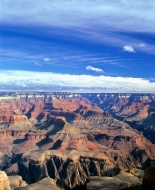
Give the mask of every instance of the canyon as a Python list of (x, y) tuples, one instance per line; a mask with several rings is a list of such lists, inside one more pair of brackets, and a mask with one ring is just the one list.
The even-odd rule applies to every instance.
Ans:
[[(133, 179), (134, 176), (132, 171), (138, 169), (139, 173), (142, 166), (148, 159), (155, 160), (155, 95), (151, 94), (95, 94), (61, 93), (21, 92), (8, 92), (0, 94), (0, 169), (5, 172), (10, 178), (13, 176), (21, 176), (23, 181), (31, 188), (34, 186), (42, 186), (48, 181), (50, 188), (65, 189), (69, 190), (88, 189), (94, 185), (91, 185), (97, 183), (105, 184), (107, 180), (114, 180), (118, 183), (125, 183), (120, 181), (120, 177)], [(137, 178), (137, 183), (133, 183), (137, 186), (142, 184), (142, 176), (141, 179)], [(145, 181), (146, 172), (144, 175), (144, 182), (147, 187), (147, 181)], [(130, 186), (125, 185), (121, 187), (132, 187), (132, 183)], [(20, 190), (27, 187), (16, 187)]]

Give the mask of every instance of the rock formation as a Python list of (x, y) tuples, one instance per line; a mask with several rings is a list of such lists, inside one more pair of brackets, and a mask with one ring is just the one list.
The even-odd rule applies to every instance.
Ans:
[(94, 103), (101, 108), (108, 111), (109, 112), (116, 118), (123, 120), (129, 124), (134, 128), (138, 130), (143, 132), (145, 136), (146, 137), (154, 143), (155, 143), (154, 135), (155, 135), (154, 115), (155, 111), (155, 98), (154, 94), (98, 94), (85, 94), (84, 97), (89, 99), (91, 103)]
[[(129, 172), (133, 175), (142, 178), (142, 174), (137, 170), (132, 168), (139, 168), (148, 158), (155, 159), (155, 145), (148, 140), (149, 138), (153, 143), (154, 119), (154, 112), (155, 114), (154, 103), (155, 99), (153, 95), (117, 94), (67, 94), (59, 93), (49, 94), (45, 93), (41, 94), (28, 94), (24, 96), (20, 95), (20, 97), (5, 101), (1, 99), (0, 106), (0, 168), (5, 171), (9, 176), (16, 175), (20, 175), (28, 184), (33, 183), (38, 183), (24, 188), (39, 187), (41, 180), (48, 177), (55, 179), (57, 184), (66, 189), (84, 189), (88, 180), (92, 176), (98, 176), (100, 177), (107, 176), (111, 177), (120, 173), (117, 177), (123, 173), (124, 176), (128, 174), (121, 172)], [(147, 138), (143, 137), (143, 131)], [(116, 178), (117, 183), (120, 179)]]
[(23, 187), (29, 185), (24, 181), (23, 181), (21, 176), (13, 175), (15, 176), (8, 176), (9, 181), (10, 185), (10, 190), (13, 190), (18, 187)]
[(63, 189), (56, 186), (56, 182), (52, 179), (48, 177), (46, 178), (45, 178), (38, 182), (27, 186), (25, 187), (21, 187), (14, 189), (17, 190), (40, 190), (38, 189), (42, 190), (46, 188), (46, 190), (63, 190)]
[(102, 177), (94, 176), (89, 178), (89, 182), (87, 184), (87, 190), (99, 190), (103, 189), (108, 190), (117, 190), (132, 187), (136, 187), (142, 183), (142, 179), (140, 179), (132, 174), (122, 171), (119, 174), (113, 177)]
[(5, 172), (4, 171), (0, 171), (0, 190), (10, 190), (10, 187), (8, 178)]
[(144, 176), (142, 184), (143, 190), (149, 190), (147, 189), (152, 190), (154, 190), (155, 186), (155, 160), (153, 160), (151, 164), (151, 166), (146, 169), (145, 168), (144, 175)]

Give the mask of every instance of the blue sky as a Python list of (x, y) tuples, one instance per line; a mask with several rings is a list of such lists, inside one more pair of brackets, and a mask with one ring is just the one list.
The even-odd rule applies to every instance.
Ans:
[(143, 1), (125, 0), (108, 0), (87, 0), (83, 1), (77, 0), (36, 0), (38, 1), (30, 0), (0, 0), (1, 11), (0, 16), (0, 91), (11, 90), (28, 90), (51, 91), (96, 92), (155, 92), (155, 24), (155, 4), (154, 0)]

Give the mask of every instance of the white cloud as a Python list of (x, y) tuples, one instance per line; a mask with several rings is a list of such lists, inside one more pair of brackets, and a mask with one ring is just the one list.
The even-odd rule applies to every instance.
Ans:
[[(23, 1), (19, 0), (14, 1), (10, 0), (3, 0), (1, 4), (2, 10), (1, 8), (2, 22), (19, 23), (28, 23), (32, 25), (37, 24), (41, 24), (51, 26), (69, 26), (88, 27), (92, 29), (95, 24), (95, 29), (100, 26), (108, 30), (110, 29), (130, 31), (155, 31), (155, 19), (154, 21), (155, 13), (155, 5), (154, 0), (150, 0), (146, 2), (145, 0), (137, 1), (127, 1), (117, 0), (117, 5), (114, 0), (105, 1), (97, 0), (92, 1), (88, 0), (83, 1), (75, 0), (58, 0), (45, 0), (44, 4), (41, 0), (34, 1), (30, 0)], [(138, 24), (142, 22), (142, 19), (144, 24)], [(150, 11), (146, 14), (146, 10)]]
[[(30, 27), (36, 27), (39, 34), (44, 31), (44, 36), (50, 36), (54, 33), (60, 36), (63, 36), (67, 38), (73, 37), (77, 37), (81, 39), (93, 41), (110, 45), (117, 47), (121, 47), (127, 42), (138, 44), (142, 41), (137, 39), (136, 39), (129, 35), (123, 35), (118, 33), (117, 31), (126, 32), (138, 32), (155, 33), (155, 4), (153, 0), (151, 0), (146, 4), (145, 0), (137, 1), (118, 0), (117, 4), (112, 0), (107, 1), (95, 0), (96, 1), (85, 0), (81, 4), (79, 0), (58, 0), (60, 1), (52, 0), (54, 1), (46, 0), (43, 4), (41, 0), (34, 1), (30, 0), (24, 1), (18, 0), (14, 1), (10, 0), (6, 0), (1, 2), (1, 13), (2, 17), (0, 22), (4, 24), (14, 23), (15, 26), (22, 24), (23, 25), (27, 25)], [(155, 50), (154, 45), (150, 44), (149, 47), (151, 48), (139, 48), (138, 51), (140, 51), (154, 54)], [(149, 12), (147, 15), (144, 11), (148, 8)], [(143, 24), (138, 24), (142, 21), (143, 19)], [(69, 36), (66, 36), (68, 32), (69, 32)]]
[(43, 66), (39, 63), (35, 62), (34, 64), (37, 66)]
[(86, 70), (91, 70), (97, 72), (103, 72), (103, 70), (102, 69), (93, 67), (89, 65), (89, 66), (86, 67)]
[(50, 61), (50, 58), (44, 58), (43, 61), (48, 62)]
[(135, 52), (134, 48), (130, 45), (127, 45), (123, 46), (123, 51), (132, 53), (136, 53)]
[(143, 43), (141, 43), (140, 42), (139, 47), (143, 47), (142, 48), (147, 46)]
[[(56, 73), (46, 72), (35, 72), (16, 70), (17, 71), (13, 70), (8, 71), (0, 70), (0, 79), (1, 77), (0, 89), (4, 91), (5, 90), (13, 90), (20, 89), (18, 90), (22, 89), (24, 83), (26, 90), (30, 90), (31, 89), (39, 91), (45, 91), (45, 89), (51, 91), (52, 89), (57, 90), (61, 89), (63, 90), (64, 88), (71, 91), (75, 89), (86, 89), (82, 91), (89, 92), (100, 92), (141, 92), (145, 93), (149, 92), (151, 93), (155, 93), (155, 82), (150, 82), (150, 80), (141, 78), (123, 77), (115, 77), (100, 75), (101, 76), (83, 75), (76, 75)], [(60, 88), (55, 88), (58, 87)]]

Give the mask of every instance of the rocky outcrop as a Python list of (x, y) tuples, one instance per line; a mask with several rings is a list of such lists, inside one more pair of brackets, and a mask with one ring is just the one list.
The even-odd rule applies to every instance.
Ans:
[(38, 133), (33, 131), (34, 132), (27, 133), (25, 136), (26, 140), (39, 141), (43, 140), (44, 139), (49, 137), (45, 134)]
[(5, 172), (4, 171), (0, 171), (0, 190), (10, 190), (10, 187), (8, 178)]
[(10, 185), (10, 190), (13, 190), (18, 187), (23, 187), (29, 185), (24, 181), (23, 181), (21, 176), (13, 175), (15, 176), (8, 176), (9, 181)]
[(56, 111), (52, 110), (54, 111), (50, 111), (51, 115), (54, 116), (60, 116), (65, 117), (68, 122), (70, 122), (76, 120), (80, 120), (84, 119), (80, 114), (71, 112)]
[[(117, 174), (119, 172), (119, 168), (115, 166), (107, 160), (99, 158), (95, 158), (84, 156), (79, 156), (75, 153), (76, 154), (72, 154), (72, 159), (65, 157), (62, 156), (64, 155), (59, 153), (59, 154), (55, 151), (49, 151), (47, 152), (39, 153), (34, 153), (33, 158), (31, 158), (32, 154), (25, 154), (21, 160), (18, 164), (18, 171), (15, 171), (20, 175), (21, 175), (23, 179), (29, 183), (34, 183), (48, 176), (49, 176), (54, 179), (56, 179), (58, 184), (61, 184), (65, 189), (68, 188), (81, 187), (85, 186), (86, 181), (88, 176), (93, 175), (104, 176), (104, 175), (108, 176), (112, 176)], [(57, 156), (51, 155), (53, 154), (58, 154)]]
[(33, 109), (33, 111), (31, 111), (31, 117), (35, 117), (35, 118), (39, 116), (39, 115), (43, 110), (43, 105), (35, 105)]
[(21, 138), (25, 136), (25, 134), (29, 131), (18, 131), (10, 130), (6, 130), (2, 129), (4, 130), (0, 130), (0, 136), (1, 138), (10, 137)]
[(27, 186), (25, 187), (21, 187), (14, 189), (17, 190), (40, 190), (38, 189), (42, 190), (46, 188), (46, 190), (64, 190), (61, 188), (57, 187), (56, 182), (56, 181), (51, 178), (47, 177), (48, 178), (45, 178), (38, 182)]
[(141, 170), (136, 168), (132, 168), (129, 172), (135, 176), (142, 180), (144, 176), (144, 170)]
[(97, 176), (93, 177), (89, 177), (89, 182), (87, 184), (87, 190), (99, 190), (104, 188), (106, 190), (117, 190), (132, 187), (136, 187), (142, 183), (142, 179), (140, 179), (129, 173), (122, 171), (117, 175), (112, 177), (99, 177)]
[(5, 114), (2, 115), (1, 113), (0, 117), (0, 121), (3, 122), (13, 122), (26, 121), (27, 119), (28, 118), (24, 115), (17, 115), (9, 114), (11, 115)]
[(65, 112), (73, 112), (74, 111), (79, 107), (80, 101), (76, 100), (74, 100), (74, 98), (69, 99), (71, 100), (67, 99), (68, 100), (64, 99), (55, 100), (51, 101), (53, 102), (53, 108), (60, 109), (61, 109)]
[(7, 129), (12, 130), (20, 131), (24, 130), (23, 131), (31, 129), (33, 125), (28, 119), (27, 116), (23, 115), (14, 115), (8, 116), (8, 115), (4, 117), (4, 114), (2, 118), (1, 117), (0, 125), (0, 129), (9, 130)]

